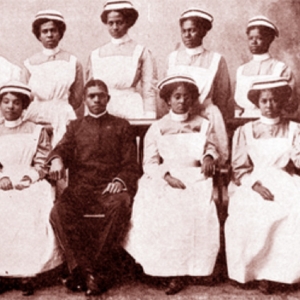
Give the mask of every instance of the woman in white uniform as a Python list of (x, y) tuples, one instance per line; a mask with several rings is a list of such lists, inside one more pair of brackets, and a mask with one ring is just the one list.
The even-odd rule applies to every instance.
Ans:
[(269, 52), (270, 47), (275, 38), (279, 36), (279, 30), (273, 22), (264, 16), (257, 16), (250, 19), (248, 23), (246, 33), (247, 33), (249, 49), (252, 55), (252, 59), (238, 68), (236, 76), (236, 80), (235, 101), (238, 106), (236, 113), (236, 117), (247, 118), (256, 118), (260, 116), (260, 110), (247, 97), (249, 89), (251, 88), (253, 82), (257, 80), (266, 80), (273, 76), (277, 76), (284, 77), (288, 80), (290, 85), (293, 89), (293, 93), (289, 99), (285, 99), (288, 101), (288, 105), (285, 105), (285, 109), (290, 113), (297, 110), (298, 104), (295, 93), (295, 81), (291, 69), (284, 63), (272, 57)]
[(248, 93), (248, 98), (259, 108), (261, 115), (258, 120), (247, 123), (236, 130), (233, 140), (232, 159), (233, 182), (231, 184), (231, 193), (229, 205), (229, 216), (225, 225), (225, 232), (228, 273), (230, 278), (242, 284), (258, 280), (258, 288), (265, 293), (272, 293), (276, 287), (275, 282), (285, 284), (292, 284), (300, 281), (300, 262), (298, 258), (300, 247), (300, 177), (293, 171), (300, 166), (300, 124), (281, 118), (281, 111), (286, 104), (292, 92), (291, 88), (285, 78), (277, 77), (267, 81), (256, 81)]
[(207, 276), (212, 274), (219, 248), (219, 224), (215, 204), (212, 198), (212, 176), (215, 164), (219, 157), (216, 150), (213, 131), (208, 120), (189, 112), (193, 102), (197, 101), (199, 94), (196, 83), (191, 77), (179, 76), (169, 77), (160, 82), (159, 86), (161, 98), (165, 100), (170, 107), (170, 112), (161, 119), (152, 124), (145, 136), (144, 153), (144, 174), (140, 180), (137, 194), (134, 201), (132, 217), (132, 226), (125, 248), (143, 268), (144, 272), (149, 275), (170, 278), (166, 294), (174, 294), (180, 291), (186, 284), (183, 276)]
[(32, 30), (37, 39), (42, 43), (43, 49), (42, 51), (25, 60), (22, 77), (22, 81), (28, 84), (32, 90), (34, 98), (27, 111), (26, 118), (37, 123), (52, 125), (53, 131), (52, 145), (55, 146), (62, 137), (66, 130), (66, 126), (69, 121), (76, 118), (75, 111), (82, 103), (83, 81), (83, 74), (82, 67), (75, 56), (59, 48), (59, 43), (63, 36), (66, 29), (66, 25), (63, 17), (60, 12), (53, 10), (46, 10), (38, 12), (32, 25)]
[[(87, 71), (87, 79), (93, 78), (103, 80), (108, 86), (110, 91), (111, 97), (107, 107), (108, 112), (114, 115), (128, 119), (156, 118), (156, 95), (155, 91), (156, 79), (156, 68), (151, 54), (148, 49), (132, 40), (127, 32), (135, 23), (138, 17), (138, 13), (130, 1), (107, 1), (101, 15), (101, 20), (107, 27), (108, 31), (111, 36), (111, 41), (93, 51), (90, 55)], [(140, 85), (140, 92), (136, 89)]]
[(227, 65), (225, 59), (220, 54), (208, 50), (203, 47), (203, 39), (206, 35), (208, 31), (212, 28), (213, 18), (210, 14), (197, 8), (189, 8), (182, 13), (179, 20), (181, 31), (181, 36), (184, 47), (174, 51), (168, 56), (168, 68), (167, 73), (168, 75), (185, 73), (190, 75), (197, 83), (200, 95), (199, 101), (195, 103), (194, 109), (195, 113), (203, 115), (209, 119), (216, 129), (217, 147), (220, 154), (220, 161), (224, 163), (228, 158), (228, 142), (226, 129), (224, 121), (233, 117), (233, 101), (231, 97), (231, 91), (230, 80)]
[(23, 111), (30, 103), (30, 91), (29, 87), (19, 82), (11, 82), (4, 85), (0, 90), (0, 108), (5, 119), (0, 125), (0, 161), (1, 165), (0, 174), (0, 227), (1, 231), (0, 244), (0, 292), (4, 292), (10, 284), (12, 278), (23, 278), (22, 283), (23, 295), (33, 294), (33, 278), (40, 273), (53, 269), (62, 263), (49, 220), (49, 216), (54, 200), (54, 195), (51, 186), (44, 178), (47, 171), (45, 164), (46, 159), (51, 149), (50, 140), (44, 128), (29, 121), (24, 121), (21, 116)]

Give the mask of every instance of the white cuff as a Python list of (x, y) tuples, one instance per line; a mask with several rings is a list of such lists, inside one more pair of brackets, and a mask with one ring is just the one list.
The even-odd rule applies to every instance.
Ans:
[(33, 168), (32, 168), (23, 176), (27, 176), (26, 175), (30, 177), (32, 183), (33, 183), (39, 180), (40, 177), (38, 171), (37, 171)]
[(117, 177), (118, 178), (114, 178), (112, 182), (113, 182), (113, 183), (117, 181), (118, 182), (122, 183), (123, 187), (123, 191), (127, 191), (127, 187), (124, 181), (121, 179)]

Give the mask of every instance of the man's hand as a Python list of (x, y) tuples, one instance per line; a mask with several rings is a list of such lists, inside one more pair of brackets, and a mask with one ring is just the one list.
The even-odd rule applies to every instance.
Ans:
[(13, 189), (13, 186), (11, 180), (10, 181), (9, 177), (4, 177), (0, 179), (0, 189), (5, 190), (5, 191)]
[(49, 171), (49, 178), (56, 181), (61, 179), (65, 177), (65, 169), (62, 161), (61, 158), (57, 158), (59, 157), (52, 159)]
[(201, 169), (201, 173), (203, 173), (205, 177), (212, 177), (214, 174), (215, 168), (214, 159), (209, 155), (208, 155), (204, 157), (203, 162)]
[(186, 187), (183, 182), (176, 178), (170, 175), (170, 173), (167, 173), (164, 177), (164, 178), (171, 187), (181, 189), (185, 189)]
[(123, 191), (124, 187), (122, 183), (118, 181), (113, 182), (109, 183), (102, 193), (102, 195), (103, 195), (107, 193), (114, 194), (119, 193)]
[(31, 178), (29, 176), (25, 175), (20, 182), (16, 185), (15, 186), (16, 189), (18, 190), (22, 190), (29, 187), (32, 182)]
[(273, 201), (274, 199), (274, 195), (265, 187), (259, 182), (257, 181), (252, 187), (252, 189), (261, 195), (264, 200)]

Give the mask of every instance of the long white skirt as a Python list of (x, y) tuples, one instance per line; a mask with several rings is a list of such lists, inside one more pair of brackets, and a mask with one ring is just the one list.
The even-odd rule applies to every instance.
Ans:
[(170, 187), (164, 179), (151, 179), (144, 175), (139, 182), (139, 189), (133, 205), (132, 226), (125, 249), (141, 264), (146, 274), (157, 276), (182, 276), (186, 275), (207, 276), (212, 274), (219, 248), (219, 224), (215, 204), (212, 200), (212, 180), (203, 178), (200, 174), (200, 168), (188, 168), (177, 174), (172, 171), (172, 175), (178, 178), (183, 178), (187, 188), (183, 190)]
[(242, 186), (238, 188), (230, 199), (229, 206), (229, 216), (225, 224), (226, 252), (229, 276), (230, 278), (242, 283), (248, 282), (254, 280), (267, 280), (290, 284), (300, 281), (300, 260), (298, 259), (300, 251), (300, 178), (297, 176), (291, 176), (283, 171), (274, 169), (265, 175), (263, 185), (267, 187), (275, 196), (275, 201), (266, 201), (257, 193), (251, 189)]
[(28, 188), (21, 191), (15, 190), (6, 191), (0, 190), (0, 226), (1, 230), (0, 239), (0, 276), (18, 277), (31, 276), (53, 269), (62, 262), (61, 256), (55, 240), (52, 228), (49, 222), (49, 216), (53, 203), (54, 196), (52, 188), (49, 183), (44, 180), (33, 184)]

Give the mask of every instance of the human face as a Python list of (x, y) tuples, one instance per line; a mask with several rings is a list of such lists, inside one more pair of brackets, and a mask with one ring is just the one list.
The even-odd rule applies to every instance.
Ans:
[(202, 41), (203, 39), (206, 34), (206, 30), (196, 25), (194, 21), (188, 19), (184, 21), (183, 22), (181, 26), (181, 34), (182, 40), (186, 48), (194, 48), (199, 46), (202, 45)]
[(49, 49), (53, 49), (57, 46), (59, 42), (61, 37), (57, 26), (56, 25), (53, 21), (48, 21), (50, 22), (43, 23), (40, 27), (40, 34), (39, 39), (45, 48)]
[(0, 104), (1, 111), (6, 121), (13, 121), (19, 119), (22, 113), (23, 109), (23, 104), (21, 99), (14, 95), (10, 93), (6, 93), (2, 98), (2, 100)]
[(87, 89), (85, 98), (85, 102), (89, 110), (92, 114), (98, 115), (102, 113), (106, 110), (106, 107), (110, 97), (107, 93), (104, 88), (97, 86), (92, 86)]
[(117, 39), (122, 37), (127, 33), (128, 29), (128, 25), (124, 17), (120, 12), (112, 11), (108, 13), (107, 18), (107, 25), (109, 33), (112, 37)]
[(258, 102), (258, 106), (261, 112), (261, 115), (267, 118), (275, 118), (279, 116), (280, 116), (281, 109), (281, 105), (280, 100), (271, 89), (267, 89), (269, 90), (262, 90), (259, 97)]
[(172, 111), (177, 114), (183, 114), (188, 112), (190, 107), (191, 107), (192, 101), (191, 93), (189, 92), (185, 86), (185, 85), (180, 84), (172, 93), (169, 102), (168, 102), (170, 106)]
[(268, 52), (269, 50), (270, 45), (272, 41), (270, 38), (271, 37), (261, 35), (260, 30), (257, 28), (253, 28), (255, 29), (251, 29), (248, 34), (248, 43), (249, 49), (252, 54), (263, 54)]

